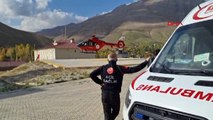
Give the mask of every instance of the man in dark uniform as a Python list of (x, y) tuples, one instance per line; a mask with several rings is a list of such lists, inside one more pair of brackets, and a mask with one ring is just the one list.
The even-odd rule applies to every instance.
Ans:
[[(105, 120), (114, 120), (117, 116), (119, 114), (120, 106), (120, 95), (123, 78), (123, 75), (126, 73), (132, 73), (137, 72), (143, 69), (148, 64), (149, 58), (146, 59), (145, 62), (142, 63), (134, 67), (129, 67), (121, 66), (116, 64), (117, 60), (117, 56), (115, 53), (111, 53), (108, 55), (108, 59), (109, 63), (100, 67), (92, 72), (90, 75), (91, 79), (96, 83), (100, 85), (102, 90), (102, 101), (103, 105), (104, 113)], [(97, 76), (101, 75), (101, 79)]]

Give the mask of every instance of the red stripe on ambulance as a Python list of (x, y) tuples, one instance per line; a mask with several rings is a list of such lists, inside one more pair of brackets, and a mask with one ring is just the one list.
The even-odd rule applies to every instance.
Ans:
[(202, 91), (198, 91), (189, 89), (179, 88), (173, 87), (169, 87), (165, 89), (162, 89), (161, 86), (147, 85), (142, 84), (140, 85), (135, 89), (138, 91), (145, 91), (154, 92), (166, 94), (175, 95), (179, 95), (183, 97), (187, 97), (196, 99), (203, 100), (211, 102), (213, 102), (213, 93), (205, 93)]
[(196, 20), (207, 19), (205, 18), (212, 17), (213, 15), (213, 3), (212, 3), (208, 5), (207, 5), (200, 9), (194, 14), (193, 19)]

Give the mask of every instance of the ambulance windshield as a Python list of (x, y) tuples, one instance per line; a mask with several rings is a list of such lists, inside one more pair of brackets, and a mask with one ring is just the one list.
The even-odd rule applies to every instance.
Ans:
[(197, 75), (213, 75), (213, 20), (209, 20), (211, 21), (207, 21), (189, 25), (181, 27), (175, 32), (166, 46), (157, 59), (157, 60), (153, 65), (150, 70), (153, 72), (168, 73), (180, 74)]

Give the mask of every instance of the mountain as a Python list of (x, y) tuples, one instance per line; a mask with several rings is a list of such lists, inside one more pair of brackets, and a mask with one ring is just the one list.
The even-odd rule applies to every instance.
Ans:
[(54, 28), (46, 29), (42, 30), (36, 33), (47, 36), (47, 37), (51, 37), (50, 38), (55, 36), (55, 37), (60, 35), (64, 35), (65, 33), (65, 29), (71, 30), (70, 29), (77, 24), (74, 23), (69, 23), (71, 24), (66, 25), (66, 29), (65, 26), (58, 26)]
[(42, 47), (51, 42), (52, 40), (46, 37), (33, 33), (17, 30), (6, 25), (0, 22), (0, 47), (13, 47), (17, 44), (27, 44), (27, 43), (38, 48)]
[[(67, 36), (72, 37), (78, 40), (87, 38), (94, 34), (104, 36), (106, 40), (111, 40), (118, 39), (120, 35), (124, 35), (131, 39), (139, 39), (143, 34), (142, 38), (157, 39), (164, 39), (169, 36), (169, 34), (173, 31), (175, 27), (168, 27), (166, 23), (170, 21), (179, 22), (187, 15), (190, 10), (200, 3), (204, 2), (204, 0), (143, 0), (127, 5), (122, 5), (118, 7), (111, 12), (106, 14), (93, 17), (81, 23), (76, 24), (72, 24), (66, 25)], [(44, 30), (37, 33), (47, 36), (56, 37), (60, 35), (63, 30), (64, 32), (64, 26), (63, 26), (52, 29)]]

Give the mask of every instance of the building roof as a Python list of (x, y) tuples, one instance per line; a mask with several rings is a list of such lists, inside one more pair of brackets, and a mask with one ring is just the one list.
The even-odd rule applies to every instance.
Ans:
[(57, 48), (67, 48), (74, 49), (78, 48), (76, 43), (73, 39), (71, 40), (63, 40), (55, 41), (50, 45), (47, 46), (41, 49)]

